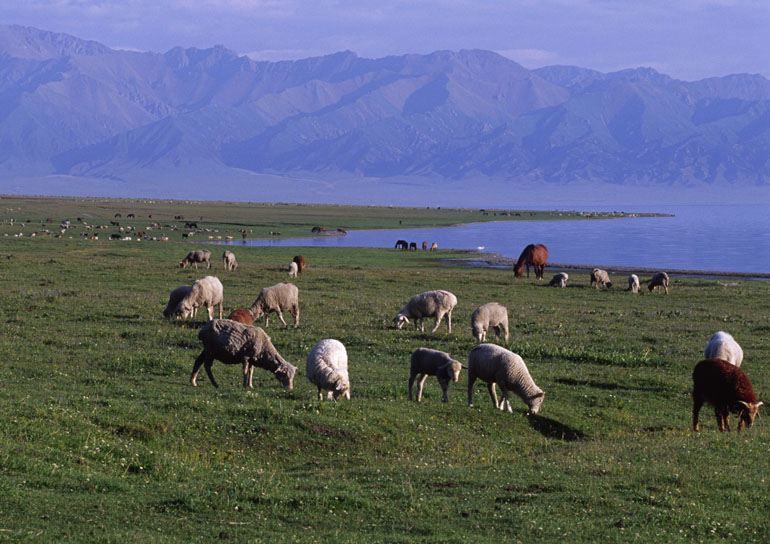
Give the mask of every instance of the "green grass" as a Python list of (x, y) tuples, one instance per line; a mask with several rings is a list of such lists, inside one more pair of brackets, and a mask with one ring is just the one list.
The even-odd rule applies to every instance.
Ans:
[[(196, 331), (203, 321), (167, 321), (160, 316), (170, 291), (208, 273), (177, 267), (187, 248), (177, 243), (92, 241), (79, 238), (11, 237), (0, 241), (0, 410), (0, 540), (94, 542), (212, 542), (492, 542), (765, 542), (770, 536), (767, 487), (770, 428), (762, 417), (747, 431), (719, 434), (711, 409), (701, 411), (701, 433), (691, 433), (691, 370), (714, 330), (730, 331), (745, 349), (744, 367), (762, 401), (767, 398), (770, 320), (767, 310), (770, 283), (672, 278), (671, 295), (632, 295), (619, 289), (594, 290), (575, 272), (567, 289), (550, 288), (532, 279), (513, 280), (511, 270), (451, 267), (442, 260), (458, 254), (368, 249), (301, 248), (309, 267), (296, 281), (300, 289), (301, 327), (281, 328), (274, 319), (267, 331), (281, 354), (300, 369), (292, 392), (284, 390), (268, 372), (256, 369), (254, 391), (241, 388), (240, 368), (216, 363), (212, 370), (222, 386), (215, 390), (202, 373), (197, 389), (189, 386), (189, 374), (200, 347)], [(463, 361), (474, 344), (468, 319), (475, 306), (495, 300), (509, 307), (512, 350), (521, 354), (546, 396), (539, 416), (527, 416), (524, 403), (512, 398), (513, 415), (493, 410), (483, 383), (476, 386), (474, 408), (466, 406), (465, 375), (450, 387), (450, 403), (444, 405), (436, 379), (428, 379), (421, 405), (406, 401), (409, 354), (420, 345), (444, 350)], [(261, 287), (286, 280), (285, 267), (298, 249), (234, 246), (240, 269), (226, 274), (217, 258), (212, 271), (225, 284), (225, 311), (250, 305)], [(349, 350), (352, 401), (319, 402), (303, 371), (306, 354), (321, 338), (338, 338)], [(411, 295), (439, 287), (457, 294), (452, 334), (394, 330), (391, 319)], [(111, 217), (120, 203), (105, 204), (104, 217)]]

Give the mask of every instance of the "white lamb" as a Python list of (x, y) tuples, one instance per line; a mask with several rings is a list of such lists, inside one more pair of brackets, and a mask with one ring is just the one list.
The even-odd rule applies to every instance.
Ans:
[[(531, 414), (537, 414), (539, 410), (545, 394), (534, 382), (524, 362), (520, 356), (500, 346), (493, 344), (480, 344), (471, 350), (468, 357), (468, 404), (472, 407), (473, 384), (477, 378), (487, 382), (489, 393), (495, 408), (512, 412), (512, 408), (508, 399), (508, 391), (512, 391), (522, 399), (528, 406)], [(495, 384), (501, 387), (502, 393), (502, 398), (499, 403), (496, 395)]]
[(457, 303), (457, 299), (454, 294), (444, 290), (435, 290), (426, 292), (413, 296), (406, 305), (401, 308), (394, 318), (394, 322), (397, 328), (401, 329), (405, 323), (409, 323), (409, 319), (414, 319), (414, 327), (424, 333), (424, 328), (423, 319), (426, 317), (436, 317), (436, 322), (431, 332), (435, 332), (439, 326), (442, 318), (446, 315), (447, 319), (447, 331), (451, 334), (451, 317), (452, 311)]
[(568, 274), (565, 272), (559, 272), (554, 275), (552, 279), (549, 283), (550, 286), (557, 286), (565, 289), (567, 282), (568, 278)]
[(205, 306), (207, 310), (209, 320), (213, 319), (214, 306), (219, 305), (219, 318), (221, 319), (223, 315), (223, 287), (219, 279), (214, 276), (206, 276), (193, 283), (190, 293), (180, 301), (175, 311), (175, 315), (184, 319), (195, 315), (195, 313), (200, 306)]
[(298, 274), (298, 266), (296, 262), (292, 261), (289, 265), (288, 270), (288, 276), (291, 277), (296, 278)]
[(712, 335), (704, 351), (704, 359), (721, 359), (737, 367), (741, 366), (743, 358), (743, 351), (741, 347), (729, 333), (722, 331), (718, 331)]
[(255, 320), (265, 315), (265, 327), (269, 326), (269, 314), (273, 312), (277, 313), (279, 319), (286, 327), (287, 325), (282, 316), (282, 311), (289, 311), (294, 318), (294, 326), (298, 326), (299, 320), (298, 287), (292, 283), (286, 282), (282, 282), (275, 285), (261, 289), (256, 300), (249, 309), (253, 315)]
[(235, 255), (231, 251), (225, 250), (222, 256), (223, 262), (223, 266), (226, 271), (234, 271), (238, 268), (238, 264)]
[(319, 341), (313, 348), (307, 357), (306, 366), (307, 377), (318, 389), (318, 399), (323, 401), (323, 391), (327, 390), (327, 398), (337, 400), (343, 396), (350, 400), (350, 382), (348, 372), (348, 359), (346, 349), (342, 343), (334, 339), (325, 339)]
[(196, 358), (190, 379), (191, 386), (197, 386), (197, 377), (199, 369), (203, 365), (213, 386), (219, 387), (211, 371), (211, 367), (215, 359), (227, 364), (240, 364), (243, 368), (243, 386), (251, 389), (253, 369), (255, 366), (271, 371), (282, 385), (290, 390), (293, 388), (293, 379), (297, 368), (285, 361), (272, 344), (270, 338), (261, 328), (247, 325), (227, 319), (220, 319), (207, 322), (199, 331), (198, 336), (203, 344), (203, 352)]
[(503, 332), (506, 343), (509, 339), (508, 316), (507, 308), (502, 304), (495, 302), (490, 302), (481, 306), (474, 311), (471, 316), (471, 321), (472, 335), (480, 342), (486, 341), (487, 332), (490, 328), (494, 328), (496, 338), (499, 338)]
[[(170, 318), (174, 315), (175, 311), (182, 299), (184, 299), (191, 291), (193, 287), (185, 285), (186, 286), (180, 286), (176, 288), (170, 293), (168, 302), (166, 307), (163, 311), (163, 316), (166, 318)], [(195, 312), (194, 310), (193, 317), (195, 317)]]
[(633, 293), (639, 293), (640, 284), (638, 276), (635, 274), (631, 274), (628, 278), (628, 288), (627, 290)]
[(420, 402), (422, 398), (423, 386), (428, 376), (436, 376), (443, 392), (442, 402), (448, 402), (448, 386), (450, 381), (457, 382), (462, 368), (467, 368), (448, 354), (444, 352), (427, 348), (418, 348), (411, 354), (410, 365), (410, 375), (408, 385), (409, 401), (413, 398), (412, 391), (415, 379), (417, 379), (417, 386), (416, 401)]

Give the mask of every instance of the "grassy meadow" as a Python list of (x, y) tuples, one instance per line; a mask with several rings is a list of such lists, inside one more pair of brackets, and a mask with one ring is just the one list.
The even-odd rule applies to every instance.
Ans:
[[(231, 244), (240, 265), (235, 273), (222, 270), (221, 246), (181, 243), (180, 231), (162, 228), (177, 215), (207, 226), (194, 240), (240, 231), (306, 233), (309, 225), (352, 228), (451, 223), (500, 217), (475, 210), (439, 210), (60, 199), (2, 199), (0, 214), (0, 411), (0, 540), (34, 542), (528, 542), (767, 542), (770, 538), (770, 425), (764, 417), (744, 432), (718, 433), (712, 409), (703, 407), (700, 433), (691, 432), (691, 371), (713, 331), (732, 332), (745, 351), (744, 368), (761, 400), (770, 399), (770, 282), (672, 278), (669, 295), (588, 288), (588, 274), (571, 272), (568, 288), (558, 290), (534, 279), (514, 279), (511, 269), (456, 267), (444, 261), (460, 253), (344, 248), (260, 248)], [(189, 385), (190, 370), (201, 348), (197, 335), (206, 311), (192, 321), (168, 321), (161, 314), (171, 290), (213, 272), (224, 284), (225, 312), (250, 305), (262, 287), (286, 280), (286, 265), (301, 252), (309, 266), (296, 282), (300, 290), (300, 326), (284, 328), (273, 318), (266, 330), (280, 353), (299, 368), (293, 391), (284, 390), (267, 371), (255, 369), (253, 390), (243, 390), (240, 368), (215, 362), (216, 390), (202, 371), (196, 389)], [(512, 396), (513, 415), (494, 410), (483, 382), (476, 383), (473, 408), (467, 406), (465, 373), (449, 390), (450, 402), (443, 405), (435, 377), (427, 380), (422, 404), (406, 401), (410, 352), (422, 346), (443, 350), (464, 361), (474, 344), (468, 318), (478, 304), (498, 300), (509, 308), (511, 339), (505, 346), (521, 355), (546, 396), (538, 416), (527, 416), (525, 403)], [(352, 400), (320, 403), (305, 375), (305, 358), (314, 344), (325, 337), (341, 340), (349, 352)], [(393, 329), (392, 316), (414, 294), (441, 287), (458, 295), (451, 335), (443, 324), (436, 333)], [(76, 216), (93, 225), (113, 220), (133, 212), (136, 229), (145, 229), (151, 214), (171, 242), (109, 240), (105, 229), (97, 241), (86, 238)], [(178, 268), (189, 248), (209, 247), (214, 257), (211, 271)], [(77, 226), (59, 237), (31, 230), (57, 233), (64, 217)]]

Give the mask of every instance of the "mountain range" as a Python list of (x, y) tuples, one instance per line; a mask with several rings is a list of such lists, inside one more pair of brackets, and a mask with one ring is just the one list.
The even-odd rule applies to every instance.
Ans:
[(345, 178), (347, 190), (366, 191), (384, 180), (405, 187), (414, 183), (428, 190), (479, 186), (488, 181), (500, 190), (527, 185), (549, 191), (573, 187), (708, 188), (770, 190), (770, 81), (761, 75), (739, 74), (690, 82), (674, 79), (647, 67), (607, 73), (571, 66), (552, 66), (531, 70), (493, 52), (480, 50), (442, 51), (367, 59), (348, 51), (296, 61), (257, 62), (221, 46), (203, 49), (177, 47), (165, 53), (116, 50), (96, 42), (22, 26), (0, 25), (0, 191), (41, 194), (96, 191), (122, 197), (139, 191), (155, 195), (216, 197), (229, 179), (234, 181), (230, 192), (259, 196), (263, 187), (301, 186), (311, 201), (313, 190)]

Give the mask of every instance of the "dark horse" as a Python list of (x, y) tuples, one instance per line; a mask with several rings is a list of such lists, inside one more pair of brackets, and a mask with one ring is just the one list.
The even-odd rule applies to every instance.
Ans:
[(406, 250), (408, 249), (408, 242), (404, 240), (398, 240), (393, 248), (397, 249), (401, 249)]
[(527, 277), (529, 277), (529, 271), (530, 265), (534, 267), (535, 274), (537, 279), (543, 279), (544, 270), (548, 255), (548, 251), (546, 246), (541, 244), (529, 244), (522, 252), (514, 268), (515, 277), (522, 277), (523, 269), (526, 264), (527, 271)]

